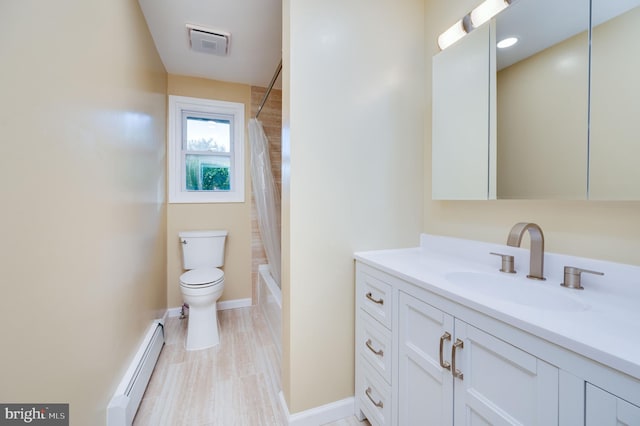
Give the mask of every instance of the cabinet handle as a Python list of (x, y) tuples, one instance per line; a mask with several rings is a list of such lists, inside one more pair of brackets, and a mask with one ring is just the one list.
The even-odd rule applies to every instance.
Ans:
[(382, 357), (384, 353), (383, 350), (383, 349), (376, 350), (373, 348), (371, 339), (368, 339), (365, 343), (369, 350), (374, 353), (374, 354)]
[(384, 300), (381, 298), (382, 299), (377, 299), (373, 298), (373, 296), (371, 292), (367, 292), (369, 293), (366, 293), (366, 297), (373, 302), (377, 304), (383, 305), (384, 304)]
[(453, 344), (451, 352), (452, 366), (452, 373), (455, 378), (460, 378), (458, 379), (463, 380), (463, 374), (460, 370), (456, 369), (456, 352), (457, 348), (463, 349), (464, 347), (463, 341), (459, 339), (456, 339), (456, 342)]
[(379, 408), (383, 408), (383, 402), (381, 401), (375, 402), (375, 401), (371, 395), (371, 388), (369, 387), (365, 390), (365, 394), (374, 405)]
[(446, 332), (440, 337), (439, 352), (439, 358), (440, 366), (445, 369), (450, 370), (451, 366), (449, 362), (443, 360), (443, 356), (444, 342), (447, 341), (451, 340), (451, 334), (447, 332)]

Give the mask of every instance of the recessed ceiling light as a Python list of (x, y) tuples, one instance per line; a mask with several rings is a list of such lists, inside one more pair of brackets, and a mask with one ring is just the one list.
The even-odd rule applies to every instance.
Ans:
[(502, 49), (503, 48), (507, 48), (512, 46), (518, 42), (518, 38), (514, 37), (509, 37), (502, 40), (497, 43), (497, 47)]

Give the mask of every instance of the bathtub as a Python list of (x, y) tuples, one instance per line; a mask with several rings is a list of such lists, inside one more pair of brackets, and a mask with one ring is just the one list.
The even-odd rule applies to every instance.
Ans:
[(272, 277), (270, 273), (268, 265), (259, 265), (258, 270), (258, 305), (265, 318), (279, 355), (282, 353), (282, 302), (281, 289)]

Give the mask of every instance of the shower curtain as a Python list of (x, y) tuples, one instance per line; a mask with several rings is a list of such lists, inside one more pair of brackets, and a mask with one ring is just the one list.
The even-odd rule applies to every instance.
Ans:
[(253, 117), (249, 122), (249, 140), (251, 156), (251, 174), (253, 190), (258, 219), (258, 224), (269, 266), (271, 274), (277, 284), (281, 286), (281, 255), (280, 226), (277, 205), (280, 199), (280, 195), (274, 181), (269, 154), (269, 144), (261, 122)]

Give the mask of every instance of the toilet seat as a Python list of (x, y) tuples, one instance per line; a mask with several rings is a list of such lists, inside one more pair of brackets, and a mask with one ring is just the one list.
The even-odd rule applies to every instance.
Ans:
[(187, 288), (204, 288), (220, 284), (224, 281), (224, 273), (221, 269), (213, 267), (207, 267), (203, 268), (199, 268), (185, 272), (180, 277), (180, 286)]

